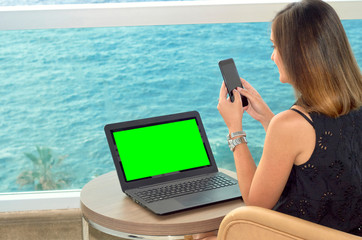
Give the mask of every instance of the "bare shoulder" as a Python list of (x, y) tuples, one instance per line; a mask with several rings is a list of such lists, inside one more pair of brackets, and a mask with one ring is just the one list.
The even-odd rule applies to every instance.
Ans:
[(269, 127), (271, 127), (271, 130), (280, 129), (287, 131), (293, 130), (292, 132), (298, 131), (299, 130), (304, 130), (299, 128), (308, 127), (310, 124), (305, 120), (306, 119), (296, 112), (290, 110), (286, 110), (274, 116), (271, 121)]
[[(273, 139), (277, 138), (283, 146), (287, 149), (291, 150), (295, 155), (294, 164), (298, 165), (303, 163), (307, 161), (310, 157), (314, 149), (315, 141), (315, 132), (313, 126), (300, 114), (294, 111), (290, 110), (286, 110), (278, 114), (272, 119), (268, 128), (268, 135)], [(307, 113), (301, 109), (297, 109), (301, 112), (308, 118), (310, 118), (308, 113)]]

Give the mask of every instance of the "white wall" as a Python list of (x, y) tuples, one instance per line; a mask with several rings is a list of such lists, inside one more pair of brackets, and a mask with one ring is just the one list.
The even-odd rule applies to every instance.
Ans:
[[(120, 26), (157, 25), (192, 24), (223, 23), (246, 22), (268, 22), (272, 20), (276, 13), (286, 5), (293, 1), (287, 0), (248, 0), (221, 0), (217, 1), (209, 0), (204, 1), (166, 2), (147, 2), (103, 4), (62, 5), (28, 6), (0, 7), (0, 30), (29, 29), (60, 28), (105, 27)], [(328, 1), (336, 10), (342, 19), (362, 19), (362, 1), (351, 1), (335, 0), (333, 1)]]

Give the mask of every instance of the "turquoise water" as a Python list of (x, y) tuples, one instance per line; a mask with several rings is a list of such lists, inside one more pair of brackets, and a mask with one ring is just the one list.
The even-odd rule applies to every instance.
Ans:
[[(68, 188), (80, 188), (91, 179), (114, 169), (113, 163), (103, 130), (104, 124), (186, 111), (197, 110), (201, 114), (212, 149), (219, 167), (234, 169), (233, 159), (225, 139), (227, 129), (216, 108), (219, 91), (222, 80), (217, 64), (219, 60), (233, 57), (241, 76), (249, 81), (259, 92), (275, 113), (285, 110), (294, 103), (294, 95), (290, 86), (280, 83), (277, 68), (271, 60), (270, 23), (244, 23), (242, 24), (223, 24), (135, 27), (45, 30), (9, 31), (0, 31), (0, 93), (1, 97), (0, 118), (0, 183), (0, 192), (34, 190), (33, 186), (29, 185), (22, 188), (16, 183), (17, 176), (25, 169), (32, 169), (32, 162), (23, 153), (36, 153), (35, 146), (44, 146), (52, 149), (55, 155), (67, 155), (62, 164), (53, 171), (61, 171), (70, 181)], [(246, 114), (244, 124), (252, 154), (257, 163), (260, 158), (265, 134), (261, 125)], [(362, 64), (362, 20), (343, 21), (359, 66)]]

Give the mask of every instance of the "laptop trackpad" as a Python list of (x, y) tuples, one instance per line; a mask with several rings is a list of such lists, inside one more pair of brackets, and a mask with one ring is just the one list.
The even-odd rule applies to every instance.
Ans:
[(193, 195), (182, 196), (177, 198), (177, 201), (186, 207), (203, 205), (208, 203), (213, 202), (213, 199), (210, 197), (204, 194), (191, 194)]

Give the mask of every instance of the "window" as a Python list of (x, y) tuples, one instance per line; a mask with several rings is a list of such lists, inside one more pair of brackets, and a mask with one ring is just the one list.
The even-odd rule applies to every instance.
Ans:
[[(240, 75), (251, 83), (259, 92), (270, 106), (275, 114), (290, 107), (294, 101), (294, 94), (291, 87), (280, 83), (277, 68), (270, 59), (270, 22), (253, 23), (201, 24), (184, 25), (89, 28), (0, 31), (0, 54), (1, 58), (0, 77), (0, 93), (2, 97), (2, 106), (0, 110), (0, 151), (1, 183), (0, 192), (11, 192), (56, 189), (80, 189), (91, 179), (114, 169), (113, 162), (103, 130), (104, 124), (193, 110), (200, 111), (215, 158), (219, 167), (234, 170), (233, 158), (225, 140), (227, 129), (216, 108), (222, 79), (217, 62), (223, 59), (233, 57)], [(248, 135), (249, 146), (256, 163), (260, 159), (264, 138), (264, 131), (261, 125), (245, 113), (245, 130)], [(343, 23), (360, 67), (362, 60), (360, 29), (362, 24), (361, 20), (347, 20)], [(48, 175), (50, 180), (44, 181), (44, 170)]]

